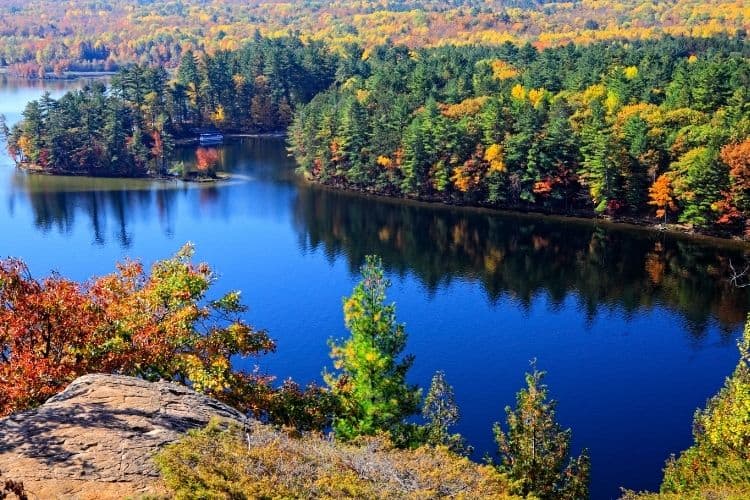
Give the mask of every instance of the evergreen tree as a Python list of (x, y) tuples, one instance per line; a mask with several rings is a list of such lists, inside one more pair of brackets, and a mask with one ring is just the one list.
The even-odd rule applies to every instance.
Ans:
[(429, 165), (430, 156), (429, 151), (429, 146), (424, 136), (424, 118), (421, 113), (415, 117), (404, 133), (403, 144), (404, 159), (402, 168), (404, 176), (401, 186), (401, 190), (406, 194), (418, 194), (424, 187), (423, 181), (427, 176)]
[(460, 416), (459, 409), (455, 401), (453, 387), (448, 384), (443, 371), (437, 371), (433, 377), (423, 405), (422, 415), (428, 422), (425, 427), (426, 433), (426, 442), (432, 445), (438, 445), (445, 446), (458, 454), (470, 454), (471, 449), (460, 434), (452, 434), (448, 431), (459, 421)]
[(672, 167), (677, 174), (677, 178), (674, 183), (674, 190), (677, 197), (683, 206), (683, 211), (679, 217), (680, 221), (694, 224), (698, 226), (706, 226), (716, 219), (714, 204), (721, 199), (721, 193), (725, 190), (727, 181), (727, 172), (723, 170), (718, 159), (718, 151), (708, 147), (698, 147), (686, 152)]
[(649, 130), (647, 122), (639, 116), (631, 117), (625, 124), (624, 129), (625, 140), (628, 150), (629, 159), (624, 177), (625, 178), (624, 197), (629, 209), (633, 213), (640, 213), (644, 208), (649, 181), (648, 175), (650, 168), (655, 172), (656, 165), (648, 165), (658, 160), (651, 150), (648, 134)]
[(617, 156), (614, 146), (615, 142), (609, 126), (606, 121), (604, 105), (599, 99), (594, 99), (590, 105), (591, 115), (582, 128), (581, 137), (581, 151), (583, 159), (582, 172), (590, 191), (591, 197), (596, 211), (601, 213), (609, 210), (611, 201), (617, 199), (619, 177), (615, 160)]
[(507, 421), (507, 432), (497, 422), (493, 428), (501, 459), (498, 469), (507, 474), (512, 481), (512, 492), (519, 495), (552, 500), (576, 500), (588, 497), (590, 462), (586, 451), (576, 458), (569, 457), (571, 431), (562, 429), (555, 419), (556, 402), (548, 399), (547, 386), (543, 384), (544, 372), (537, 371), (535, 367), (532, 372), (526, 374), (526, 387), (517, 393), (516, 408), (506, 407)]
[(391, 285), (385, 277), (380, 259), (369, 255), (361, 269), (362, 279), (351, 296), (344, 301), (345, 325), (352, 335), (342, 343), (331, 342), (331, 355), (334, 361), (335, 373), (324, 373), (324, 378), (333, 393), (340, 401), (341, 410), (334, 420), (333, 427), (338, 438), (349, 440), (361, 435), (373, 435), (379, 432), (388, 432), (397, 444), (405, 445), (410, 442), (409, 427), (403, 420), (417, 411), (420, 399), (420, 389), (406, 383), (406, 374), (413, 362), (413, 356), (400, 357), (406, 345), (406, 335), (403, 325), (396, 322), (394, 304), (386, 305), (386, 290)]
[(345, 163), (346, 176), (349, 181), (356, 185), (365, 185), (369, 178), (367, 169), (368, 157), (366, 153), (368, 133), (367, 126), (367, 118), (365, 110), (355, 97), (350, 97), (344, 105), (337, 135), (340, 141), (341, 154)]

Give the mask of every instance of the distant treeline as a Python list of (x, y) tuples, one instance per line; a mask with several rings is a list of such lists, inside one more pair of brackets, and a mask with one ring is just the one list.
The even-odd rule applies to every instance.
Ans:
[(260, 30), (263, 35), (276, 37), (299, 32), (303, 38), (323, 41), (338, 50), (353, 42), (369, 49), (387, 41), (412, 47), (463, 44), (499, 45), (507, 41), (518, 43), (530, 42), (542, 48), (572, 43), (585, 44), (614, 39), (651, 39), (662, 34), (703, 37), (747, 32), (750, 27), (750, 11), (742, 0), (676, 0), (661, 2), (638, 0), (559, 1), (555, 0), (311, 0), (297, 2), (257, 0), (190, 0), (168, 1), (142, 0), (94, 1), (69, 3), (56, 0), (0, 0), (0, 66), (8, 65), (10, 72), (30, 78), (64, 74), (68, 70), (113, 70), (135, 63), (175, 68), (186, 51), (212, 54), (222, 50), (237, 50)]
[(530, 45), (444, 47), (414, 51), (392, 45), (373, 50), (366, 59), (350, 58), (349, 78), (301, 108), (290, 131), (291, 149), (306, 176), (325, 184), (391, 195), (466, 204), (562, 212), (575, 211), (639, 217), (655, 215), (662, 221), (678, 221), (723, 232), (743, 233), (750, 208), (750, 46), (742, 37), (706, 39), (667, 38), (646, 42), (608, 42), (587, 46), (569, 45), (539, 52)]
[(189, 51), (185, 54), (175, 75), (171, 76), (161, 67), (132, 66), (122, 69), (111, 81), (109, 90), (101, 83), (94, 83), (55, 100), (48, 95), (28, 104), (23, 114), (23, 120), (11, 129), (3, 125), (9, 151), (16, 162), (54, 173), (81, 173), (106, 176), (140, 176), (165, 173), (176, 138), (195, 135), (195, 130), (209, 127), (227, 131), (273, 131), (285, 129), (292, 120), (295, 107), (329, 87), (334, 79), (338, 59), (321, 43), (303, 43), (296, 37), (270, 39), (258, 37), (239, 50), (219, 52), (211, 56), (198, 57)]

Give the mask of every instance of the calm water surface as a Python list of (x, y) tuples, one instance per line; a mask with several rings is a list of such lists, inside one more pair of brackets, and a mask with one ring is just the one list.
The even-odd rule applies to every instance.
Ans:
[[(573, 429), (575, 451), (587, 446), (592, 456), (592, 498), (615, 498), (621, 486), (633, 489), (658, 488), (664, 459), (690, 445), (692, 413), (717, 391), (738, 360), (735, 342), (748, 309), (748, 295), (725, 282), (730, 260), (736, 264), (746, 258), (740, 250), (652, 233), (541, 218), (482, 213), (377, 200), (304, 186), (295, 177), (282, 140), (244, 138), (222, 147), (222, 166), (237, 176), (225, 185), (199, 187), (149, 181), (48, 177), (17, 172), (4, 152), (0, 157), (0, 255), (23, 257), (37, 276), (54, 270), (78, 280), (113, 270), (114, 263), (130, 255), (148, 262), (169, 256), (188, 240), (196, 244), (199, 258), (212, 264), (222, 277), (216, 290), (241, 289), (251, 310), (247, 318), (256, 326), (268, 329), (278, 342), (278, 354), (244, 363), (299, 381), (319, 380), (323, 366), (329, 364), (326, 339), (345, 335), (340, 302), (357, 280), (356, 271), (367, 253), (381, 254), (394, 284), (390, 292), (409, 334), (408, 351), (417, 356), (411, 379), (426, 386), (434, 370), (443, 369), (456, 390), (463, 417), (459, 430), (477, 447), (477, 457), (494, 452), (490, 426), (513, 400), (533, 357), (547, 372), (551, 394), (559, 401), (558, 420)], [(26, 102), (42, 94), (44, 86), (0, 79), (0, 110), (14, 123)], [(54, 96), (79, 83), (59, 83), (46, 85)], [(195, 153), (187, 148), (178, 154), (189, 161)]]

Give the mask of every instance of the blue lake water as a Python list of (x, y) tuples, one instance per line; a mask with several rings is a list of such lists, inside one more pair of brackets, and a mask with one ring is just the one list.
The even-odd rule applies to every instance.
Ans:
[[(306, 185), (295, 176), (282, 139), (241, 138), (221, 148), (221, 166), (236, 175), (234, 181), (210, 187), (140, 180), (62, 178), (27, 174), (17, 171), (5, 153), (0, 154), (0, 256), (22, 257), (38, 277), (55, 270), (76, 280), (111, 271), (118, 260), (136, 256), (147, 263), (169, 256), (188, 240), (196, 244), (198, 259), (208, 261), (221, 275), (215, 292), (241, 288), (251, 324), (267, 329), (278, 342), (277, 354), (239, 363), (303, 382), (320, 379), (321, 368), (330, 364), (326, 339), (344, 336), (341, 301), (357, 281), (357, 269), (368, 253), (381, 254), (393, 284), (389, 295), (409, 333), (408, 351), (417, 356), (410, 378), (425, 387), (436, 370), (443, 369), (454, 388), (463, 416), (459, 429), (477, 449), (476, 457), (494, 453), (491, 424), (504, 418), (504, 406), (511, 404), (533, 357), (548, 374), (547, 382), (558, 405), (559, 422), (573, 429), (573, 449), (589, 448), (592, 460), (592, 498), (616, 498), (620, 488), (657, 489), (665, 459), (690, 445), (692, 414), (719, 388), (738, 360), (736, 342), (750, 303), (747, 293), (728, 284), (729, 264), (744, 262), (746, 248), (600, 224), (411, 204), (335, 192)], [(45, 84), (0, 80), (0, 112), (14, 123), (26, 102), (48, 89), (54, 96), (81, 82)], [(195, 152), (188, 147), (177, 154), (190, 162)]]

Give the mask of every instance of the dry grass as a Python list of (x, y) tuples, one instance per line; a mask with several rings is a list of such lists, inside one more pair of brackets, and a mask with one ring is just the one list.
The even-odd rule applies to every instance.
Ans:
[(294, 437), (260, 424), (253, 424), (247, 430), (234, 427), (227, 429), (214, 424), (203, 430), (192, 433), (179, 442), (166, 448), (157, 458), (164, 480), (178, 498), (358, 498), (389, 499), (464, 498), (502, 499), (509, 498), (506, 478), (489, 466), (479, 465), (446, 450), (425, 447), (414, 450), (396, 450), (383, 438), (371, 438), (356, 444), (343, 444), (314, 436)]

